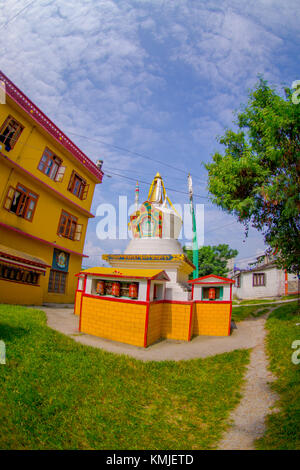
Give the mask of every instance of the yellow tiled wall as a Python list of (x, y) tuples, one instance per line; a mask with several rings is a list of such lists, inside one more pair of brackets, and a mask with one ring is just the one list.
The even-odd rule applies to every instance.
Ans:
[(220, 303), (194, 303), (193, 320), (193, 335), (203, 335), (224, 336), (228, 336), (229, 331), (230, 311), (231, 306), (230, 303), (226, 304)]
[(189, 339), (190, 310), (191, 308), (189, 304), (164, 303), (162, 319), (161, 324), (161, 329), (162, 337), (167, 338), (180, 340), (184, 340), (188, 341)]
[(148, 331), (147, 338), (147, 346), (161, 338), (166, 338), (189, 341), (190, 307), (190, 305), (164, 302), (165, 303), (158, 303), (150, 304), (149, 311)]
[(147, 345), (149, 345), (153, 343), (161, 338), (161, 320), (165, 306), (165, 304), (163, 303), (156, 303), (152, 304), (151, 302), (149, 309), (148, 331), (147, 338)]
[[(144, 346), (144, 339), (146, 322), (147, 306), (143, 304), (127, 303), (83, 296), (82, 300), (81, 331), (93, 335), (142, 347)], [(191, 304), (165, 303), (150, 303), (149, 308), (147, 338), (147, 347), (161, 338), (189, 341), (189, 334), (191, 310)], [(202, 335), (227, 336), (230, 318), (230, 304), (216, 303), (212, 304), (202, 303), (194, 303), (191, 330), (192, 335)], [(75, 306), (75, 314), (79, 314), (81, 302), (82, 293), (77, 291)]]
[(93, 335), (121, 342), (143, 347), (144, 343), (146, 312), (146, 305), (105, 300), (83, 296), (82, 302), (81, 325), (81, 331)]

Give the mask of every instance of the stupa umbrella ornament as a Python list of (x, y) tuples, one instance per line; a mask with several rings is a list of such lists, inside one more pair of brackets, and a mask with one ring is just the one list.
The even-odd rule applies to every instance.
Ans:
[(192, 218), (193, 243), (192, 245), (193, 255), (193, 264), (194, 264), (196, 268), (193, 272), (193, 278), (195, 279), (199, 277), (198, 255), (198, 247), (197, 236), (196, 221), (194, 209), (193, 199), (193, 195), (192, 178), (190, 174), (188, 174), (188, 187), (190, 202), (190, 207)]
[(150, 187), (148, 195), (148, 201), (154, 204), (163, 204), (166, 198), (166, 191), (160, 174), (158, 173), (157, 173)]

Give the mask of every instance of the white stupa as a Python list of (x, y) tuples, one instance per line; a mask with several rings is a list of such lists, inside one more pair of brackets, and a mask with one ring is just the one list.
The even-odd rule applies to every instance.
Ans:
[(139, 206), (139, 189), (137, 183), (135, 202), (135, 211), (130, 217), (129, 227), (132, 233), (132, 239), (122, 255), (103, 255), (103, 257), (112, 267), (121, 268), (160, 268), (166, 271), (171, 281), (167, 283), (166, 294), (166, 298), (170, 300), (189, 300), (189, 286), (187, 283), (189, 274), (195, 269), (194, 265), (190, 262), (184, 254), (182, 247), (178, 240), (182, 225), (182, 220), (167, 195), (163, 181), (159, 173), (157, 173), (150, 187), (148, 198), (144, 203)]

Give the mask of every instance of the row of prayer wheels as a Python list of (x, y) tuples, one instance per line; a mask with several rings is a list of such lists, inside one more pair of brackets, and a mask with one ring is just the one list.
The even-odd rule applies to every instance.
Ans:
[[(138, 284), (136, 283), (131, 283), (129, 286), (129, 297), (132, 298), (137, 298), (138, 296)], [(116, 281), (112, 283), (112, 290), (111, 294), (116, 297), (120, 297), (121, 287), (121, 283)], [(105, 281), (101, 280), (97, 282), (96, 290), (97, 294), (101, 295), (105, 295)]]

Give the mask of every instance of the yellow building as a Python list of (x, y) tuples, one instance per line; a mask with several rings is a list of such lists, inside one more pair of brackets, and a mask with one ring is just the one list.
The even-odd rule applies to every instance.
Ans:
[(35, 105), (0, 71), (0, 82), (6, 89), (5, 103), (0, 104), (0, 286), (0, 302), (17, 304), (68, 303), (74, 302), (77, 281), (74, 275), (81, 270), (84, 242), (89, 218), (93, 217), (90, 211), (95, 185), (102, 182), (101, 161), (97, 166)]

